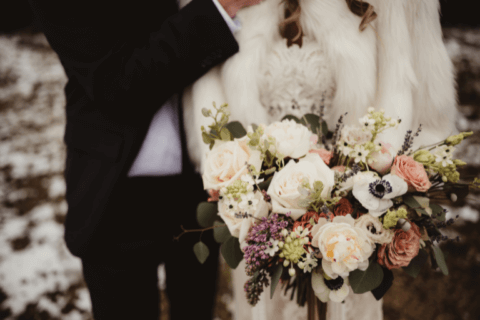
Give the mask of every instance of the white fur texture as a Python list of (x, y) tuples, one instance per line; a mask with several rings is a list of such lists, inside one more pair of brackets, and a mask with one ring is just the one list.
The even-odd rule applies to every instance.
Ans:
[[(453, 68), (443, 43), (438, 10), (438, 0), (369, 0), (379, 17), (361, 33), (359, 29), (360, 19), (349, 10), (344, 0), (300, 0), (302, 27), (306, 36), (318, 42), (331, 65), (336, 89), (331, 108), (326, 115), (329, 123), (335, 123), (339, 115), (348, 112), (346, 123), (356, 122), (369, 106), (385, 109), (388, 115), (403, 118), (399, 129), (387, 137), (397, 147), (401, 146), (406, 129), (415, 130), (420, 122), (423, 126), (423, 130), (416, 144), (441, 139), (452, 132), (456, 104)], [(185, 118), (188, 146), (192, 160), (200, 171), (201, 156), (207, 150), (201, 140), (200, 125), (209, 124), (201, 114), (202, 108), (211, 106), (212, 100), (219, 104), (227, 101), (231, 108), (231, 120), (237, 120), (246, 125), (252, 123), (265, 123), (268, 119), (265, 108), (261, 105), (259, 91), (259, 77), (274, 43), (281, 41), (278, 25), (284, 12), (280, 0), (267, 0), (259, 5), (239, 10), (238, 15), (243, 28), (235, 35), (241, 50), (223, 64), (209, 72), (186, 91), (184, 98)]]

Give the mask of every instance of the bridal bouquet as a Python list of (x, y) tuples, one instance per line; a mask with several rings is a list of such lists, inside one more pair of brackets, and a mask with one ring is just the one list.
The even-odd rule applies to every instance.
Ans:
[[(398, 125), (399, 121), (385, 116), (384, 112), (370, 108), (357, 127), (344, 125), (342, 116), (331, 133), (321, 115), (308, 114), (300, 119), (290, 116), (269, 125), (250, 125), (246, 130), (239, 122), (228, 122), (229, 111), (226, 105), (214, 107), (214, 111), (203, 109), (204, 116), (213, 118), (213, 124), (202, 130), (203, 141), (210, 146), (203, 172), (204, 189), (209, 190), (210, 198), (198, 207), (197, 218), (203, 227), (213, 229), (215, 239), (222, 244), (221, 252), (227, 263), (234, 269), (245, 258), (248, 279), (244, 288), (249, 302), (255, 306), (264, 288), (270, 285), (272, 297), (278, 283), (282, 283), (286, 294), (290, 289), (300, 305), (304, 305), (310, 289), (321, 302), (329, 301), (342, 302), (351, 290), (355, 293), (372, 292), (377, 299), (381, 298), (393, 283), (392, 269), (400, 268), (415, 278), (429, 258), (434, 269), (438, 268), (447, 276), (448, 270), (438, 242), (452, 239), (441, 234), (441, 229), (453, 223), (454, 219), (446, 219), (446, 210), (439, 204), (465, 197), (471, 187), (480, 187), (477, 179), (469, 184), (461, 182), (457, 167), (467, 164), (452, 157), (455, 146), (473, 133), (460, 133), (438, 143), (412, 150), (413, 139), (420, 134), (421, 128), (415, 133), (407, 131), (402, 149), (396, 150), (386, 141), (380, 139), (381, 133)], [(208, 248), (200, 241), (193, 247), (198, 259), (202, 262), (208, 257)]]

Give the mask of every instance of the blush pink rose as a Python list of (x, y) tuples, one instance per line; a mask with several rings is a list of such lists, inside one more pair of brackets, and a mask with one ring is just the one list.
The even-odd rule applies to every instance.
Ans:
[(417, 162), (411, 157), (405, 155), (401, 155), (396, 157), (394, 161), (393, 165), (391, 169), (391, 173), (403, 179), (408, 185), (410, 191), (426, 192), (430, 189), (431, 183), (425, 170), (423, 165)]
[(420, 245), (419, 241), (421, 237), (420, 229), (411, 221), (411, 227), (408, 232), (404, 232), (401, 228), (396, 230), (391, 243), (382, 245), (378, 251), (378, 263), (382, 266), (384, 266), (390, 270), (397, 268), (409, 266), (411, 260), (418, 255)]
[(319, 155), (324, 162), (325, 164), (329, 165), (330, 161), (333, 156), (332, 152), (326, 150), (326, 149), (320, 148), (322, 149), (313, 149), (308, 152), (310, 153), (314, 153)]

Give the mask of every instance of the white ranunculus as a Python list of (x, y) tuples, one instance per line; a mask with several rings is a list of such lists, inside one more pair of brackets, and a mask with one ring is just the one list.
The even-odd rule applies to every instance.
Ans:
[(358, 201), (367, 209), (372, 216), (378, 217), (387, 211), (393, 204), (392, 199), (406, 193), (408, 189), (407, 183), (401, 178), (395, 175), (389, 174), (382, 178), (374, 177), (363, 179), (355, 183), (353, 187), (353, 194)]
[(339, 276), (343, 277), (347, 277), (350, 272), (357, 269), (366, 270), (369, 263), (368, 259), (374, 250), (374, 244), (368, 237), (363, 229), (355, 227), (355, 220), (349, 215), (344, 216), (336, 216), (330, 223), (324, 218), (320, 218), (317, 225), (312, 228), (312, 245), (320, 249), (322, 256), (322, 267), (326, 275), (334, 279)]
[(372, 134), (370, 131), (366, 131), (361, 128), (357, 126), (353, 126), (345, 125), (341, 132), (341, 139), (346, 142), (351, 146), (360, 145), (358, 144), (363, 144), (370, 141), (372, 138)]
[(349, 283), (348, 278), (337, 277), (336, 279), (330, 280), (326, 280), (321, 272), (317, 272), (316, 268), (312, 273), (312, 277), (311, 282), (314, 292), (318, 299), (325, 303), (331, 300), (338, 303), (344, 301), (350, 292), (349, 287)]
[(300, 199), (305, 198), (298, 192), (298, 187), (303, 183), (304, 179), (308, 179), (311, 187), (315, 181), (321, 181), (324, 187), (321, 196), (326, 199), (330, 199), (332, 189), (334, 186), (334, 173), (323, 161), (318, 154), (309, 153), (297, 163), (291, 159), (281, 171), (275, 173), (267, 191), (272, 201), (272, 208), (273, 212), (285, 214), (291, 211), (291, 216), (295, 221), (301, 216), (306, 213), (306, 209), (299, 206), (298, 203)]
[(379, 151), (372, 152), (369, 159), (368, 164), (371, 168), (381, 174), (387, 173), (390, 169), (393, 163), (394, 157), (396, 153), (393, 147), (389, 143), (381, 142), (379, 144), (381, 148)]
[(265, 136), (275, 138), (276, 142), (277, 152), (282, 154), (283, 156), (297, 159), (307, 154), (310, 148), (310, 137), (312, 136), (312, 132), (308, 130), (308, 128), (303, 125), (299, 124), (292, 120), (286, 119), (280, 122), (275, 122), (266, 127), (264, 132)]
[[(251, 202), (256, 204), (246, 210), (241, 208), (241, 204), (232, 199), (225, 197), (218, 202), (218, 208), (220, 217), (223, 219), (229, 230), (232, 236), (239, 238), (240, 244), (244, 242), (247, 235), (255, 221), (257, 219), (268, 216), (270, 204), (264, 200), (262, 192), (254, 192)], [(245, 215), (253, 215), (248, 217)], [(244, 248), (242, 244), (240, 248)]]
[(247, 172), (247, 168), (246, 163), (254, 166), (256, 170), (260, 170), (262, 162), (260, 151), (252, 150), (247, 144), (246, 137), (232, 141), (216, 141), (214, 147), (207, 154), (205, 169), (203, 175), (203, 179), (204, 189), (213, 189), (218, 190), (223, 187), (227, 186), (234, 181), (238, 179)]

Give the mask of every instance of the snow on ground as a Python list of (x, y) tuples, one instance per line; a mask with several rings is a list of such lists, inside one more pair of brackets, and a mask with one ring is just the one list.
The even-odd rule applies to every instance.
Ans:
[(62, 176), (65, 152), (63, 143), (64, 121), (64, 103), (63, 90), (66, 80), (63, 70), (56, 56), (51, 50), (43, 35), (0, 36), (0, 226), (0, 319), (28, 318), (35, 314), (52, 319), (88, 319), (90, 307), (88, 292), (82, 282), (80, 261), (68, 252), (63, 241), (63, 220), (67, 207), (64, 197), (65, 184)]

